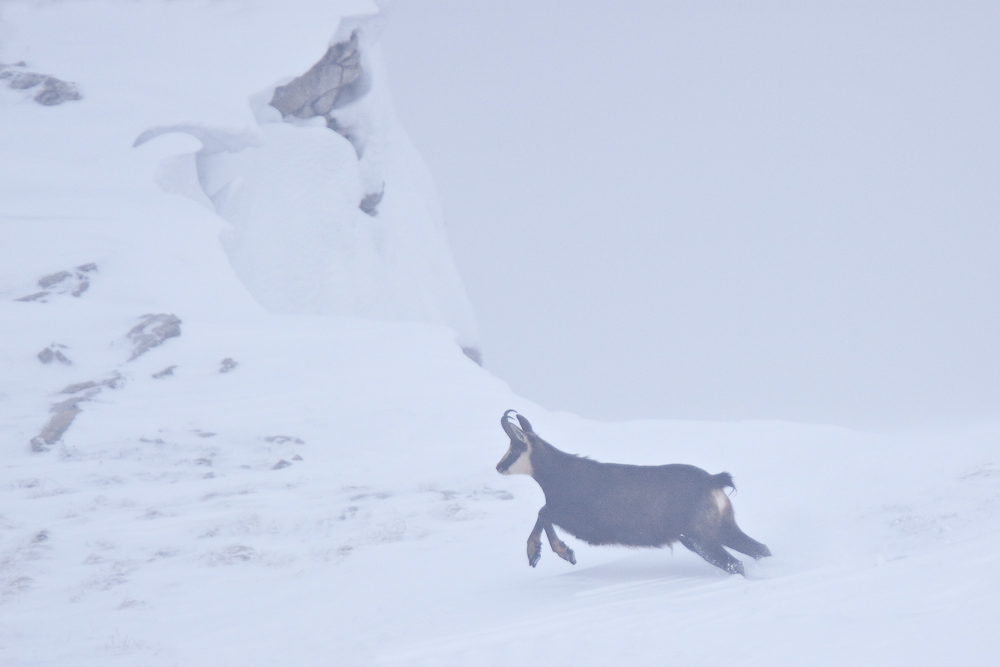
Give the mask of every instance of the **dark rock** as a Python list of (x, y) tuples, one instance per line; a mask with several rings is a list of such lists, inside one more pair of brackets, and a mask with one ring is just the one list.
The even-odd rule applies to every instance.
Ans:
[(29, 89), (44, 83), (47, 77), (43, 75), (31, 72), (11, 72), (9, 77), (5, 77), (8, 81), (8, 85), (11, 89), (18, 90), (24, 90)]
[(72, 274), (68, 271), (61, 271), (45, 276), (38, 280), (38, 285), (44, 289), (47, 289), (56, 284), (72, 276)]
[(332, 45), (320, 60), (304, 74), (285, 85), (276, 88), (270, 104), (281, 112), (284, 117), (308, 118), (327, 115), (333, 110), (361, 97), (368, 89), (362, 68), (357, 31), (353, 31), (348, 40)]
[(221, 374), (229, 373), (233, 370), (240, 364), (231, 358), (226, 358), (221, 361), (219, 372)]
[(69, 385), (60, 392), (63, 394), (74, 394), (82, 391), (100, 386), (97, 382), (91, 381), (79, 383)]
[[(83, 411), (75, 404), (80, 400), (76, 400), (73, 405), (53, 415), (40, 433), (31, 440), (32, 450), (38, 452), (46, 451), (48, 447), (56, 443), (70, 426), (77, 415)], [(76, 399), (71, 399), (63, 403), (68, 403)]]
[(45, 106), (54, 106), (67, 101), (72, 101), (82, 99), (81, 95), (73, 83), (67, 82), (51, 77), (46, 77), (42, 91), (35, 95), (35, 101)]
[(363, 157), (364, 145), (362, 140), (351, 128), (344, 126), (333, 116), (326, 116), (326, 127), (336, 132), (348, 140), (352, 145), (359, 160)]
[(370, 193), (364, 196), (360, 203), (359, 208), (368, 215), (373, 217), (377, 216), (377, 207), (383, 198), (385, 187), (383, 182), (381, 189), (377, 192)]
[(292, 465), (289, 461), (282, 459), (277, 462), (271, 469), (276, 470), (291, 466)]
[(133, 360), (152, 349), (162, 344), (170, 338), (181, 336), (180, 328), (181, 320), (173, 314), (148, 314), (143, 316), (142, 321), (126, 334), (134, 345), (133, 352), (129, 360)]
[(102, 381), (101, 380), (101, 385), (108, 388), (113, 389), (117, 389), (124, 385), (124, 379), (119, 372), (115, 372), (112, 376)]
[(159, 372), (152, 375), (152, 378), (157, 379), (161, 379), (165, 377), (172, 376), (174, 373), (174, 369), (178, 366), (174, 365), (171, 365)]
[(54, 106), (67, 101), (78, 100), (82, 98), (75, 84), (44, 74), (20, 70), (27, 65), (22, 61), (11, 65), (0, 64), (0, 79), (7, 82), (8, 87), (15, 90), (28, 90), (41, 86), (41, 90), (35, 94), (34, 99), (40, 104), (47, 106)]
[(97, 266), (94, 262), (78, 266), (73, 270), (64, 270), (49, 274), (39, 279), (37, 284), (45, 290), (22, 297), (15, 300), (25, 302), (41, 300), (52, 293), (67, 294), (78, 297), (88, 290), (90, 286), (90, 278), (89, 273), (97, 270)]
[(70, 410), (78, 409), (79, 404), (90, 400), (100, 392), (99, 388), (95, 389), (91, 389), (81, 396), (75, 396), (52, 405), (49, 411), (57, 415)]
[(289, 443), (298, 444), (304, 444), (304, 441), (297, 437), (281, 435), (275, 435), (263, 438), (266, 442), (276, 444), (285, 444)]
[(58, 344), (53, 344), (39, 352), (37, 356), (42, 363), (49, 364), (53, 361), (57, 361), (65, 365), (72, 365), (72, 361), (67, 357), (64, 354), (59, 347), (65, 349), (65, 346)]

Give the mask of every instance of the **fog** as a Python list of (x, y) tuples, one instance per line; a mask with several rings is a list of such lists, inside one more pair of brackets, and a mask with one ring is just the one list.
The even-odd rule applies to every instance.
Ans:
[(436, 181), (456, 258), (480, 322), (485, 365), (519, 393), (552, 408), (606, 421), (644, 418), (785, 419), (871, 428), (996, 417), (1000, 411), (1000, 312), (1000, 187), (1000, 7), (994, 3), (730, 3), (466, 2), (451, 0), (385, 2), (388, 20), (381, 38), (397, 112)]

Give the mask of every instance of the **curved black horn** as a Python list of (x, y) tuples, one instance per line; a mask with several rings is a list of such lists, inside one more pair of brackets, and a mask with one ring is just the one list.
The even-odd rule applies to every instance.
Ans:
[(515, 410), (511, 409), (505, 412), (501, 419), (501, 425), (505, 433), (513, 440), (517, 440), (524, 441), (524, 437), (519, 428), (510, 421), (509, 416), (512, 413), (517, 416), (518, 416)]

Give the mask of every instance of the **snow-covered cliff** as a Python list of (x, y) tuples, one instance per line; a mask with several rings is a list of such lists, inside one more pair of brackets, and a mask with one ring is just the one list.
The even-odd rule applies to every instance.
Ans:
[[(20, 79), (8, 78), (5, 131), (25, 148), (5, 155), (5, 206), (13, 212), (56, 213), (58, 207), (29, 197), (18, 185), (34, 166), (59, 173), (71, 187), (61, 188), (61, 207), (85, 216), (85, 207), (66, 198), (89, 199), (109, 215), (107, 191), (128, 191), (135, 204), (147, 210), (179, 205), (164, 194), (182, 195), (205, 206), (220, 236), (233, 270), (250, 294), (270, 312), (361, 316), (387, 320), (428, 322), (453, 327), (463, 348), (478, 357), (476, 321), (451, 256), (431, 179), (394, 116), (378, 54), (376, 8), (365, 2), (136, 3), (99, 0), (95, 2), (43, 5), (17, 1), (5, 9), (4, 60), (55, 74), (78, 85), (83, 99), (68, 101), (45, 116), (27, 102), (32, 94), (18, 68), (10, 68)], [(196, 139), (156, 139), (174, 131)], [(301, 98), (293, 109), (289, 89)], [(313, 100), (324, 105), (321, 113), (312, 109)], [(154, 180), (161, 192), (147, 192)]]

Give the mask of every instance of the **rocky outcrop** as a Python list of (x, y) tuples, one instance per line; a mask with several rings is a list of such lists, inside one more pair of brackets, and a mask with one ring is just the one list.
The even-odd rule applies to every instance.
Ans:
[(385, 187), (383, 182), (382, 188), (379, 191), (370, 193), (363, 197), (360, 203), (359, 208), (367, 214), (373, 217), (377, 216), (377, 208), (383, 199)]
[[(279, 110), (284, 118), (307, 119), (317, 117), (324, 118), (327, 128), (350, 140), (360, 161), (365, 153), (365, 142), (361, 133), (335, 115), (336, 110), (364, 96), (370, 88), (370, 81), (363, 67), (358, 30), (353, 30), (348, 40), (335, 43), (329, 48), (324, 56), (304, 74), (275, 89), (270, 105)], [(359, 208), (367, 214), (374, 217), (384, 194), (385, 186), (383, 182), (380, 189), (367, 193), (359, 203)]]
[(329, 126), (331, 119), (330, 112), (356, 99), (367, 92), (367, 84), (361, 64), (361, 54), (358, 41), (358, 34), (355, 29), (348, 40), (332, 45), (323, 57), (304, 74), (287, 84), (276, 88), (270, 104), (281, 112), (284, 117), (292, 116), (303, 119), (321, 116), (326, 117)]
[(55, 361), (65, 365), (72, 365), (72, 361), (61, 351), (68, 347), (61, 344), (54, 343), (44, 349), (36, 355), (42, 363), (48, 365)]
[(139, 324), (130, 330), (127, 336), (133, 344), (133, 351), (129, 361), (133, 360), (169, 339), (169, 338), (181, 336), (181, 320), (173, 314), (145, 314)]
[(67, 294), (75, 297), (79, 297), (90, 288), (90, 274), (97, 271), (97, 265), (93, 263), (87, 263), (70, 270), (62, 270), (41, 277), (36, 283), (43, 290), (19, 298), (14, 300), (24, 302), (47, 302), (47, 297), (54, 294)]
[(89, 401), (105, 388), (117, 388), (122, 385), (123, 380), (120, 374), (116, 373), (102, 381), (88, 381), (67, 386), (59, 393), (71, 396), (52, 405), (49, 411), (52, 415), (38, 435), (32, 438), (30, 442), (32, 450), (36, 452), (46, 451), (60, 440), (78, 415), (83, 411), (79, 404)]
[(83, 99), (75, 84), (48, 75), (24, 70), (27, 64), (22, 61), (8, 65), (0, 63), (0, 81), (4, 81), (9, 88), (16, 90), (29, 90), (39, 88), (32, 98), (38, 103), (45, 106), (55, 106), (67, 101)]

